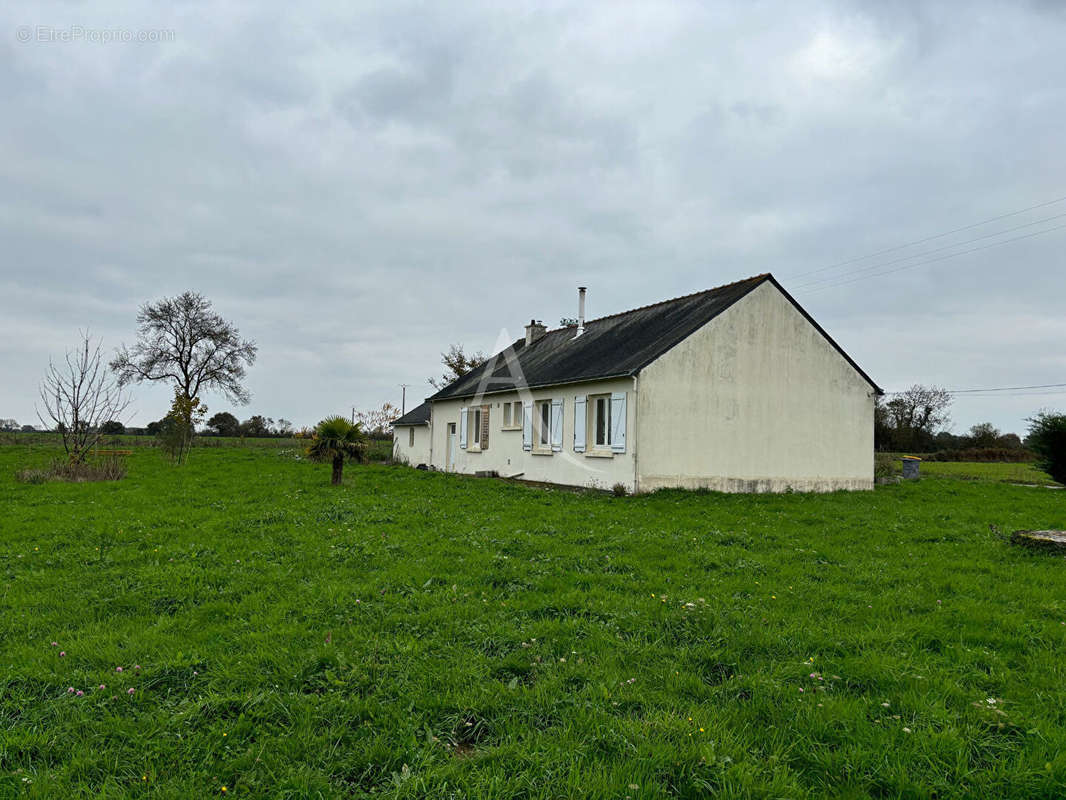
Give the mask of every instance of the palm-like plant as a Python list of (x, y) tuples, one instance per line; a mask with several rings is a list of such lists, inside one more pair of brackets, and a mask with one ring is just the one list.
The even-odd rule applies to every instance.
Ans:
[(354, 424), (341, 416), (331, 416), (321, 421), (315, 428), (311, 443), (307, 450), (308, 455), (313, 461), (332, 462), (332, 485), (342, 484), (344, 461), (348, 460), (358, 462), (365, 462), (367, 445), (366, 436), (358, 423)]

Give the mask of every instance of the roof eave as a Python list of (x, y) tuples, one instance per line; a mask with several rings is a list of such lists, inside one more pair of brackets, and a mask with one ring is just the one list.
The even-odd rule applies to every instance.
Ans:
[(465, 393), (441, 397), (434, 396), (427, 400), (432, 403), (454, 400), (462, 400), (480, 396), (512, 394), (519, 391), (545, 388), (555, 386), (564, 386), (582, 383), (588, 383), (632, 377), (638, 373), (639, 369), (614, 374), (590, 377), (581, 377), (564, 381), (557, 381), (528, 384), (521, 387), (480, 392)]

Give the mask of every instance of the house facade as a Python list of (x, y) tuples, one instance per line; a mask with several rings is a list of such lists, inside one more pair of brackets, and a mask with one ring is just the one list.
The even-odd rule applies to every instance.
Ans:
[[(735, 491), (824, 491), (873, 488), (873, 416), (878, 387), (769, 274), (706, 291), (584, 323), (549, 331), (535, 322), (527, 326), (526, 336), (428, 399), (427, 465), (461, 473), (491, 472), (532, 481), (605, 489), (621, 484), (632, 493), (674, 487)], [(411, 434), (399, 431), (398, 440), (411, 443)]]

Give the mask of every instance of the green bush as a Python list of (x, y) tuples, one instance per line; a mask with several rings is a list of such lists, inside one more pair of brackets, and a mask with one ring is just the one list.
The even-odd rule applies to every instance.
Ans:
[(899, 459), (890, 454), (884, 453), (875, 453), (874, 475), (875, 479), (889, 478), (898, 473), (896, 466)]
[(986, 447), (981, 449), (976, 447), (953, 450), (943, 450), (924, 456), (922, 460), (949, 462), (997, 462), (1020, 463), (1033, 461), (1035, 456), (1032, 450), (1023, 448)]
[(1066, 415), (1048, 412), (1041, 412), (1029, 420), (1029, 430), (1026, 443), (1037, 455), (1037, 466), (1045, 471), (1057, 482), (1066, 484)]

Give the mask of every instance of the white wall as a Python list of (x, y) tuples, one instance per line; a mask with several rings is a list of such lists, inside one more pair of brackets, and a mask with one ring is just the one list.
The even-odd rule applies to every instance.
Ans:
[(873, 388), (771, 283), (765, 283), (644, 369), (638, 380), (638, 489), (643, 492), (665, 487), (708, 488), (725, 491), (780, 491), (790, 488), (805, 491), (873, 488)]
[[(393, 458), (404, 461), (412, 467), (431, 463), (431, 437), (429, 425), (415, 425), (413, 426), (401, 426), (394, 428), (393, 439)], [(410, 446), (410, 433), (413, 429), (414, 433), (414, 446)]]
[[(490, 431), (488, 448), (480, 452), (456, 448), (455, 471), (469, 474), (484, 470), (495, 470), (502, 476), (514, 476), (521, 473), (522, 479), (574, 486), (608, 489), (621, 482), (631, 492), (634, 488), (633, 438), (635, 407), (632, 378), (591, 382), (530, 390), (521, 397), (516, 393), (486, 396), (482, 402), (490, 405)], [(575, 396), (613, 392), (627, 392), (627, 451), (604, 457), (574, 451)], [(522, 450), (522, 430), (501, 430), (504, 402), (522, 400), (529, 402), (560, 397), (563, 401), (563, 445), (561, 451), (544, 454)], [(458, 431), (460, 408), (474, 405), (471, 399), (434, 402), (432, 412), (433, 466), (446, 470), (448, 423), (455, 423)]]

